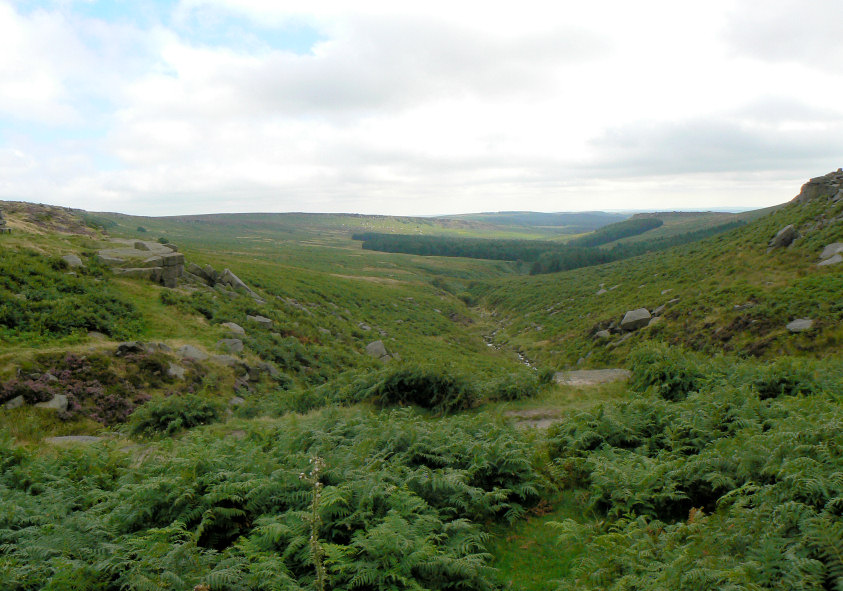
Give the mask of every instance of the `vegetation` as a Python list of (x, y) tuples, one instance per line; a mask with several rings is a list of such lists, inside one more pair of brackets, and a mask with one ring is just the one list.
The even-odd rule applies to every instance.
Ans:
[[(843, 241), (843, 202), (819, 198), (755, 215), (659, 213), (665, 224), (631, 235), (653, 223), (597, 214), (589, 221), (604, 226), (578, 245), (550, 239), (572, 231), (573, 219), (516, 212), (437, 219), (292, 214), (146, 218), (77, 212), (28, 204), (2, 205), (16, 228), (0, 244), (0, 589), (136, 590), (519, 589), (833, 589), (843, 585), (841, 417), (843, 317), (840, 269), (815, 265), (825, 245)], [(174, 241), (190, 263), (235, 272), (253, 291), (186, 281), (175, 289), (113, 274), (93, 256), (111, 236)], [(361, 249), (348, 236), (363, 231), (428, 245), (514, 259), (442, 258)], [(561, 385), (552, 378), (559, 369), (629, 367), (630, 382), (595, 386)], [(533, 261), (579, 268), (528, 277), (514, 261), (544, 248), (554, 251)], [(660, 320), (630, 334), (618, 327), (625, 312), (641, 306)], [(788, 249), (767, 250), (769, 238), (789, 223), (802, 234)], [(793, 334), (784, 325), (796, 318), (813, 318), (811, 330)], [(68, 268), (65, 254), (78, 254), (84, 266)], [(34, 406), (59, 401), (58, 410)]]
[(569, 242), (570, 245), (590, 247), (603, 245), (626, 237), (638, 235), (659, 227), (663, 225), (664, 221), (658, 218), (652, 217), (633, 217), (633, 218), (602, 227), (589, 234), (573, 240)]

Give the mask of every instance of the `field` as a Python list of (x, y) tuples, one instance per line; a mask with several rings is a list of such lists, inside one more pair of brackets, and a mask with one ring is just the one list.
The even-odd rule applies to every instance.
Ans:
[[(625, 219), (603, 214), (578, 219), (517, 212), (441, 219), (309, 214), (234, 215), (144, 218), (16, 203), (0, 203), (12, 230), (0, 240), (0, 589), (160, 589), (212, 591), (259, 589), (525, 589), (843, 589), (841, 393), (843, 389), (840, 266), (817, 264), (826, 245), (843, 241), (843, 202), (823, 193), (767, 211), (742, 214), (661, 214), (662, 224), (640, 224), (620, 242), (643, 243), (740, 220), (746, 224), (699, 241), (590, 267), (535, 276), (515, 261), (389, 253), (362, 249), (351, 235), (362, 232), (466, 238), (566, 241)], [(174, 289), (117, 272), (97, 253), (116, 239), (174, 244), (191, 270)], [(571, 370), (626, 368), (630, 379), (601, 384), (565, 383)], [(658, 319), (634, 331), (620, 328), (625, 312), (642, 307)], [(791, 246), (768, 249), (769, 240), (790, 223), (800, 232)], [(787, 328), (796, 319), (811, 319), (806, 331)], [(221, 281), (226, 268), (244, 285)], [(195, 275), (212, 267), (214, 281)], [(78, 255), (80, 266), (61, 257)]]

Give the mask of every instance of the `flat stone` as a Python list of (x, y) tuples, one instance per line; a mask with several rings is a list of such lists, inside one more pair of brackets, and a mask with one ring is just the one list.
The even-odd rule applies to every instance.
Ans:
[(208, 355), (202, 351), (191, 345), (184, 345), (177, 350), (177, 352), (182, 358), (194, 361), (203, 361), (208, 359)]
[(271, 328), (274, 322), (269, 318), (259, 315), (247, 315), (247, 320), (254, 323), (266, 328)]
[(89, 444), (98, 442), (103, 440), (104, 438), (95, 436), (75, 435), (68, 436), (60, 436), (45, 438), (44, 441), (51, 444), (55, 444), (59, 445), (64, 444)]
[(245, 329), (239, 325), (233, 322), (225, 322), (220, 325), (224, 327), (234, 334), (245, 335), (246, 333)]
[(843, 252), (843, 243), (832, 243), (825, 247), (820, 255), (820, 259), (824, 260)]
[(813, 325), (813, 319), (802, 318), (794, 320), (786, 325), (787, 330), (792, 333), (796, 333), (810, 330)]
[(84, 266), (83, 262), (80, 257), (74, 254), (63, 255), (62, 260), (66, 262), (69, 267), (74, 268), (82, 267)]
[(557, 372), (554, 376), (554, 380), (559, 384), (573, 386), (588, 386), (623, 381), (627, 381), (631, 376), (631, 371), (624, 369), (598, 369), (596, 370), (581, 370)]
[(49, 401), (37, 403), (33, 406), (37, 408), (56, 410), (60, 412), (66, 411), (68, 407), (68, 400), (66, 395), (57, 394)]
[(838, 253), (834, 255), (829, 258), (822, 261), (816, 266), (829, 266), (837, 264), (843, 261), (843, 255)]

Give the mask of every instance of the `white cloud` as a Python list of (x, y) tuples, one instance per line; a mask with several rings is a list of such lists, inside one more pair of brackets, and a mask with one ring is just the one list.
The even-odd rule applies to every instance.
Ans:
[[(326, 3), (184, 0), (169, 14), (146, 25), (78, 15), (72, 5), (24, 14), (0, 0), (0, 131), (0, 198), (24, 198), (89, 208), (155, 214), (245, 210), (358, 211), (413, 214), (501, 209), (567, 210), (630, 207), (699, 207), (723, 201), (741, 205), (766, 205), (793, 196), (801, 179), (836, 168), (843, 153), (839, 97), (843, 81), (803, 59), (781, 61), (773, 50), (750, 51), (753, 40), (791, 13), (783, 9), (753, 28), (750, 2), (736, 12), (726, 0), (693, 6), (669, 1), (564, 3), (553, 8), (531, 0), (501, 11), (479, 3)], [(235, 15), (254, 28), (256, 40), (283, 34), (288, 23), (303, 23), (320, 34), (311, 52), (294, 52), (261, 42), (232, 44), (224, 34), (213, 43), (190, 35), (202, 22), (224, 23)]]

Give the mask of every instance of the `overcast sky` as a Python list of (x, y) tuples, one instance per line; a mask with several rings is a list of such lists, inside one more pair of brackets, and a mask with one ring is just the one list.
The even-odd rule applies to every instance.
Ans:
[(414, 215), (507, 210), (549, 211), (760, 207), (790, 200), (807, 179), (843, 166), (843, 1), (574, 1), (489, 3), (457, 0), (414, 2), (242, 0), (0, 1), (0, 198), (147, 215), (247, 211), (353, 212)]

